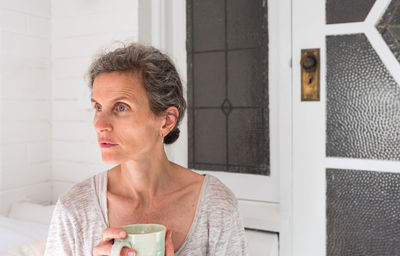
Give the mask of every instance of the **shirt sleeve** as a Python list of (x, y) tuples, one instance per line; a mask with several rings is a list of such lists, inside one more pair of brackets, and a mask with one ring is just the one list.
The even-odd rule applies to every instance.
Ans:
[(50, 256), (57, 255), (61, 256), (66, 255), (76, 255), (76, 248), (81, 240), (79, 238), (79, 232), (77, 232), (77, 224), (59, 198), (55, 207), (50, 225), (46, 248), (45, 252), (45, 256)]
[(225, 217), (223, 223), (222, 227), (215, 243), (214, 251), (209, 255), (223, 255), (244, 256), (248, 256), (247, 242), (246, 239), (245, 232), (242, 220), (239, 213), (237, 209), (231, 214), (230, 218), (229, 216)]

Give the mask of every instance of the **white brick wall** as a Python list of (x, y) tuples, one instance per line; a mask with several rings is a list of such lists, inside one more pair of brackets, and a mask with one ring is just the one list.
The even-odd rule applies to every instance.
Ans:
[(15, 0), (13, 1), (1, 1), (0, 6), (0, 71), (1, 75), (0, 80), (1, 87), (0, 102), (2, 114), (0, 118), (1, 128), (1, 140), (0, 147), (1, 151), (0, 182), (0, 213), (7, 213), (10, 203), (16, 200), (25, 199), (40, 201), (47, 201), (51, 200), (51, 129), (51, 96), (50, 20), (50, 0)]
[(115, 1), (103, 0), (92, 1), (72, 0), (68, 1), (58, 0), (14, 0), (0, 2), (0, 99), (1, 145), (0, 150), (1, 158), (0, 181), (0, 213), (6, 213), (12, 201), (23, 199), (29, 199), (37, 201), (55, 201), (59, 195), (74, 184), (110, 167), (102, 163), (100, 154), (92, 124), (93, 111), (84, 106), (89, 99), (84, 97), (86, 83), (83, 78), (94, 55), (103, 49), (110, 47), (114, 41), (135, 41), (138, 37), (138, 0), (119, 0)]
[(106, 0), (90, 1), (74, 0), (68, 1), (52, 0), (51, 12), (52, 48), (51, 54), (52, 58), (52, 166), (53, 196), (54, 200), (73, 184), (111, 167), (102, 163), (100, 151), (98, 147), (95, 133), (92, 125), (93, 111), (83, 107), (82, 102), (89, 102), (90, 98), (84, 98), (84, 94), (86, 83), (84, 76), (94, 55), (103, 49), (111, 46), (114, 41), (138, 40), (138, 0), (126, 0), (110, 1)]

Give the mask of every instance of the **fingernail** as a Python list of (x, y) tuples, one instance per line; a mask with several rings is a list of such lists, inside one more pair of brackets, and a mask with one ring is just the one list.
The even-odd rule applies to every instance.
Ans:
[(129, 253), (128, 251), (128, 256), (134, 256), (136, 254), (134, 252), (130, 251)]
[(125, 232), (121, 231), (119, 235), (121, 236), (119, 237), (125, 237)]
[(170, 231), (169, 236), (171, 239), (172, 237), (172, 231)]

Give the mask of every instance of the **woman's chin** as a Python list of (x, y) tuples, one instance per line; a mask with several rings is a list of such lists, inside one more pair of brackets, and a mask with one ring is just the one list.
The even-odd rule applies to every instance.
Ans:
[(102, 157), (102, 161), (107, 164), (118, 164), (120, 163), (119, 159), (116, 158), (116, 157), (108, 155), (103, 154)]
[(119, 162), (115, 161), (107, 160), (103, 160), (103, 163), (112, 165), (119, 164)]

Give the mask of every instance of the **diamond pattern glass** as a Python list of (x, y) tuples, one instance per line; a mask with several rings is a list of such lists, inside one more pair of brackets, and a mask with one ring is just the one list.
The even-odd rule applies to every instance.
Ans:
[(257, 0), (187, 0), (188, 93), (189, 151), (189, 168), (222, 171), (269, 175), (269, 134), (268, 87), (268, 19), (266, 2)]

